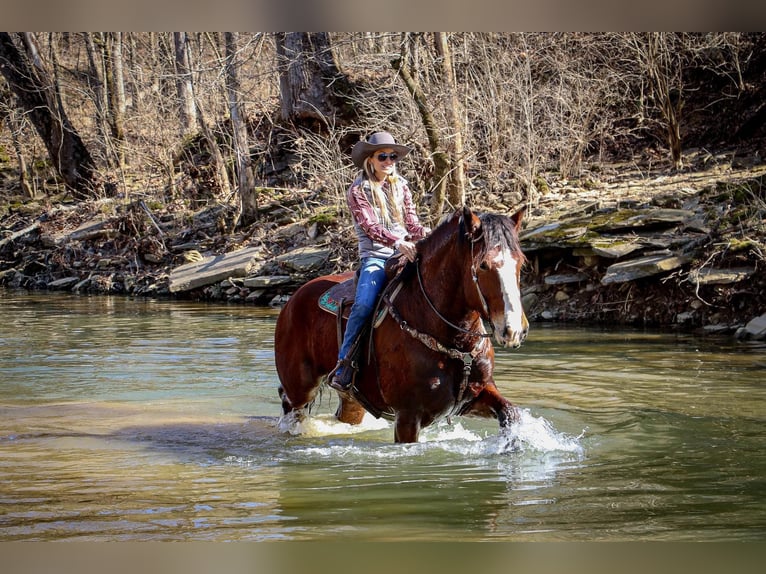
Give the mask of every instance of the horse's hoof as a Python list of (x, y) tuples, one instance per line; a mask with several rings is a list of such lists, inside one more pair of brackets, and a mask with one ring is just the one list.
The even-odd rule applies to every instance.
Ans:
[(511, 407), (505, 408), (501, 411), (501, 415), (498, 417), (499, 421), (499, 426), (502, 428), (506, 428), (510, 427), (514, 423), (519, 422), (521, 417), (520, 413), (517, 407), (512, 405)]

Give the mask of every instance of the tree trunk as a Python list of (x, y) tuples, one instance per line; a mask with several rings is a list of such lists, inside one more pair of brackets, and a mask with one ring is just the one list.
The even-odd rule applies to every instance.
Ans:
[(84, 37), (89, 65), (89, 84), (92, 91), (96, 110), (96, 118), (97, 128), (106, 149), (110, 149), (109, 139), (110, 137), (107, 126), (107, 106), (105, 94), (103, 74), (104, 63), (103, 62), (103, 39), (101, 33), (97, 33), (94, 39), (94, 33), (84, 33)]
[(111, 45), (109, 52), (111, 59), (111, 71), (110, 78), (111, 82), (110, 99), (110, 126), (112, 135), (114, 139), (115, 150), (119, 167), (125, 167), (124, 115), (126, 110), (123, 65), (123, 51), (122, 32), (109, 33)]
[(96, 187), (94, 162), (88, 150), (77, 131), (68, 119), (54, 79), (44, 65), (31, 35), (25, 38), (19, 33), (20, 39), (26, 50), (20, 52), (9, 33), (0, 31), (0, 69), (44, 143), (53, 164), (74, 197), (81, 199), (92, 196)]
[(226, 32), (225, 37), (226, 54), (225, 67), (226, 89), (234, 139), (240, 207), (240, 219), (238, 223), (247, 227), (258, 219), (258, 206), (248, 141), (247, 125), (241, 102), (239, 74), (240, 65), (238, 51), (238, 33)]
[[(313, 125), (319, 129), (328, 124), (328, 119), (334, 117), (343, 106), (342, 96), (338, 96), (338, 88), (347, 85), (346, 77), (340, 72), (331, 46), (329, 33), (289, 32), (277, 34), (277, 59), (280, 76), (281, 116), (282, 121)], [(346, 115), (346, 110), (341, 110), (341, 116)]]
[(447, 181), (449, 174), (449, 158), (442, 148), (438, 127), (426, 99), (426, 97), (417, 81), (412, 75), (403, 55), (396, 58), (391, 62), (393, 67), (399, 74), (413, 98), (419, 111), (428, 138), (432, 161), (434, 162), (434, 172), (433, 176), (436, 183), (432, 191), (432, 197), (430, 209), (431, 223), (433, 224), (439, 220), (441, 216), (445, 200)]
[(8, 116), (11, 130), (12, 142), (17, 157), (19, 176), (19, 184), (23, 195), (30, 199), (35, 199), (35, 193), (28, 183), (28, 173), (26, 161), (21, 144), (20, 137), (23, 127), (23, 120), (19, 118), (17, 109), (10, 109)]
[(176, 74), (176, 85), (180, 107), (180, 111), (182, 134), (184, 136), (198, 132), (198, 122), (197, 109), (195, 102), (193, 87), (193, 81), (190, 64), (187, 44), (188, 38), (186, 32), (173, 32), (174, 39)]
[(443, 32), (435, 32), (435, 41), (437, 52), (441, 56), (443, 82), (447, 96), (446, 112), (451, 133), (448, 139), (448, 153), (451, 168), (447, 185), (447, 197), (452, 209), (465, 205), (465, 172), (464, 168), (463, 123), (461, 119), (460, 107), (457, 93), (451, 54), (449, 47), (447, 34)]

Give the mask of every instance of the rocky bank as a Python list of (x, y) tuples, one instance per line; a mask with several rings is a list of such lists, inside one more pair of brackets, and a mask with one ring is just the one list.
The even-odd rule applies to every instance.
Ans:
[[(756, 338), (766, 338), (766, 166), (757, 151), (741, 158), (733, 151), (714, 155), (702, 149), (686, 153), (684, 172), (653, 168), (651, 158), (592, 169), (577, 181), (561, 180), (550, 174), (538, 180), (539, 200), (528, 207), (521, 239), (528, 261), (522, 277), (525, 308), (530, 320), (650, 326)], [(260, 220), (249, 228), (232, 231), (233, 208), (217, 205), (191, 212), (177, 204), (159, 204), (141, 196), (79, 203), (45, 200), (13, 203), (0, 212), (0, 285), (8, 289), (42, 289), (149, 297), (170, 297), (280, 307), (298, 286), (317, 275), (351, 269), (355, 262), (355, 243), (348, 216), (326, 201), (321, 192), (309, 190), (269, 190), (269, 203), (260, 206)], [(519, 192), (488, 193), (477, 176), (473, 181), (474, 209), (507, 212), (522, 204)]]

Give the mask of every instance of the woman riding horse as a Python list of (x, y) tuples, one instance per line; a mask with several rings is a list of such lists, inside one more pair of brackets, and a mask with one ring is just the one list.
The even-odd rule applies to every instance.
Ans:
[(347, 199), (358, 241), (358, 251), (361, 262), (355, 297), (339, 351), (338, 362), (330, 378), (330, 386), (340, 392), (348, 392), (353, 380), (354, 369), (349, 352), (372, 312), (386, 279), (384, 269), (386, 261), (397, 250), (412, 262), (416, 254), (414, 242), (426, 236), (430, 230), (419, 223), (407, 181), (397, 174), (396, 163), (409, 153), (412, 149), (397, 143), (389, 132), (376, 132), (365, 141), (358, 142), (352, 149), (352, 162), (361, 170), (347, 191)]
[[(350, 391), (341, 393), (336, 417), (342, 422), (358, 425), (366, 412), (395, 420), (395, 442), (417, 442), (420, 430), (442, 417), (465, 415), (496, 418), (503, 429), (517, 418), (517, 409), (499, 393), (493, 378), (494, 349), (488, 338), (492, 335), (499, 345), (518, 348), (526, 337), (528, 325), (521, 303), (520, 270), (525, 259), (518, 240), (523, 210), (511, 216), (496, 214), (476, 214), (466, 207), (446, 219), (416, 246), (417, 257), (395, 277), (391, 277), (381, 300), (387, 313), (376, 316), (367, 351), (362, 354), (364, 365)], [(338, 318), (319, 305), (327, 295), (354, 276), (350, 273), (315, 278), (298, 289), (281, 310), (275, 329), (275, 362), (280, 381), (279, 391), (284, 415), (300, 421), (312, 406), (328, 373), (332, 370), (338, 351)]]

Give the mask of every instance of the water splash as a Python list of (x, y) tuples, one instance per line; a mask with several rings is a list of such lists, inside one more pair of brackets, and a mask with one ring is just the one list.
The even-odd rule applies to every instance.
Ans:
[(338, 421), (333, 415), (325, 414), (307, 416), (297, 411), (293, 411), (280, 417), (277, 424), (278, 430), (283, 433), (311, 437), (320, 437), (338, 435), (357, 434), (373, 430), (387, 429), (391, 425), (385, 420), (375, 418), (367, 412), (359, 425), (352, 425)]
[[(443, 420), (423, 430), (418, 443), (405, 445), (396, 445), (337, 440), (331, 443), (298, 449), (302, 454), (334, 457), (346, 455), (397, 457), (419, 456), (425, 453), (438, 451), (470, 457), (488, 457), (517, 453), (570, 453), (582, 456), (583, 450), (581, 442), (584, 432), (575, 437), (559, 431), (544, 417), (534, 415), (527, 409), (521, 409), (519, 420), (508, 428), (493, 432), (474, 430), (465, 427), (461, 422), (449, 423)], [(350, 425), (339, 422), (331, 415), (320, 415), (308, 417), (295, 416), (291, 414), (280, 418), (278, 425), (281, 432), (312, 438), (327, 437), (337, 438), (372, 431), (391, 430), (392, 424), (367, 414), (360, 425)], [(387, 434), (385, 441), (392, 440)]]

